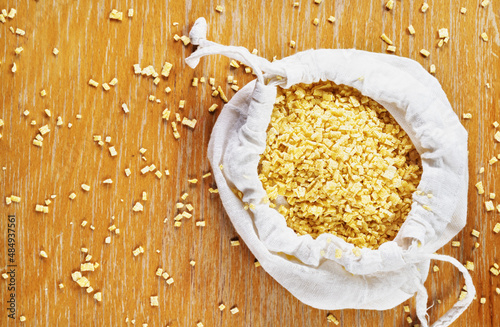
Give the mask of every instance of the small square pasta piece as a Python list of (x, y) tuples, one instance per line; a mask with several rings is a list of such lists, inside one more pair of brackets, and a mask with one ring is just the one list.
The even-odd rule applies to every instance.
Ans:
[(485, 201), (485, 206), (487, 211), (493, 211), (495, 209), (494, 205), (492, 201)]
[(230, 309), (230, 311), (233, 315), (238, 313), (239, 311), (238, 307), (236, 306), (234, 306), (234, 307)]
[(421, 49), (420, 52), (421, 55), (427, 58), (428, 56), (429, 58), (430, 53), (429, 51), (425, 49)]
[(213, 104), (209, 107), (208, 111), (210, 112), (214, 112), (218, 107), (218, 106), (217, 104)]
[(101, 302), (102, 300), (102, 293), (100, 292), (96, 292), (93, 297), (96, 301)]
[(215, 10), (219, 13), (223, 13), (224, 11), (224, 7), (220, 5), (217, 5), (215, 8)]
[(428, 3), (424, 2), (421, 7), (421, 9), (420, 7), (421, 12), (425, 13), (428, 9), (429, 7)]
[(415, 33), (415, 27), (414, 29), (413, 25), (409, 25), (408, 27), (408, 31), (410, 35), (414, 35)]
[(449, 36), (449, 32), (447, 28), (442, 28), (438, 30), (438, 34), (439, 38), (443, 38), (442, 39), (450, 37)]
[(113, 20), (123, 21), (123, 12), (119, 12), (115, 9), (112, 9), (112, 10), (109, 15), (109, 18)]
[(465, 266), (467, 270), (474, 271), (474, 263), (470, 261), (467, 261), (465, 265)]
[(132, 9), (128, 9), (128, 17), (131, 17), (129, 18), (133, 17), (134, 13), (134, 9), (130, 8)]
[(473, 229), (471, 233), (471, 235), (475, 237), (479, 237), (480, 233), (480, 232), (474, 229)]
[(333, 24), (336, 20), (337, 19), (333, 16), (328, 16), (330, 17), (326, 20), (329, 22)]
[(157, 307), (159, 306), (158, 297), (159, 296), (151, 296), (150, 299), (150, 303), (152, 307)]
[(387, 51), (393, 53), (395, 53), (396, 49), (397, 48), (393, 45), (389, 45), (387, 48)]
[(111, 146), (109, 149), (110, 155), (113, 157), (117, 155), (117, 152), (114, 146)]
[(489, 38), (486, 32), (482, 32), (484, 33), (480, 33), (482, 34), (480, 35), (482, 39), (484, 42), (488, 42), (489, 40)]
[(497, 234), (500, 232), (500, 223), (496, 223), (493, 229), (493, 232)]
[(463, 115), (463, 119), (471, 119), (472, 118), (472, 114), (470, 113), (464, 113)]
[(481, 2), (481, 6), (484, 8), (490, 4), (490, 0), (484, 0)]
[(460, 13), (465, 15), (467, 11), (467, 8), (463, 7), (461, 7), (460, 12)]

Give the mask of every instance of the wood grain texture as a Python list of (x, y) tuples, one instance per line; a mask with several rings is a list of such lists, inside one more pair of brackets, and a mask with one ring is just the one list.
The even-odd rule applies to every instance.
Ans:
[[(479, 297), (486, 297), (486, 305), (475, 301), (453, 326), (500, 326), (500, 295), (494, 294), (500, 280), (487, 271), (499, 258), (500, 235), (492, 233), (493, 224), (500, 221), (498, 212), (485, 213), (484, 196), (478, 196), (473, 184), (482, 179), (487, 192), (500, 192), (498, 165), (488, 166), (488, 160), (499, 152), (499, 145), (494, 142), (492, 122), (500, 119), (499, 1), (482, 8), (479, 0), (429, 1), (430, 7), (425, 14), (418, 11), (423, 1), (397, 0), (392, 11), (384, 10), (384, 0), (324, 0), (319, 6), (308, 0), (293, 8), (292, 1), (138, 1), (0, 0), (0, 9), (17, 8), (17, 16), (0, 25), (0, 116), (6, 124), (0, 128), (0, 168), (0, 222), (0, 272), (7, 270), (7, 214), (17, 215), (17, 316), (25, 315), (25, 326), (126, 326), (126, 316), (140, 326), (194, 326), (201, 320), (205, 326), (327, 326), (326, 313), (300, 303), (261, 268), (254, 268), (254, 258), (245, 245), (230, 247), (230, 239), (237, 236), (217, 196), (208, 192), (214, 180), (200, 177), (210, 170), (205, 151), (217, 116), (206, 111), (213, 102), (222, 107), (221, 99), (212, 97), (208, 85), (190, 86), (193, 77), (214, 77), (229, 97), (234, 94), (225, 81), (227, 75), (234, 75), (241, 86), (253, 79), (251, 75), (229, 68), (229, 59), (219, 56), (205, 57), (194, 71), (183, 62), (193, 49), (173, 40), (173, 34), (187, 34), (195, 19), (203, 15), (209, 24), (208, 38), (221, 43), (256, 48), (266, 59), (281, 58), (309, 48), (353, 48), (384, 53), (386, 48), (379, 35), (386, 33), (397, 45), (396, 55), (415, 59), (426, 68), (435, 63), (436, 75), (458, 116), (470, 111), (473, 119), (462, 122), (469, 132), (470, 184), (467, 227), (455, 238), (463, 243), (459, 249), (446, 246), (438, 252), (450, 255), (462, 262), (473, 261), (477, 267), (472, 274)], [(454, 304), (464, 283), (458, 271), (449, 265), (437, 263), (441, 271), (431, 274), (427, 282), (430, 321), (434, 321)], [(333, 311), (343, 326), (405, 326), (417, 324), (413, 299), (409, 300), (411, 314), (404, 314), (403, 305), (383, 312), (351, 310)], [(101, 267), (87, 274), (93, 287), (104, 295), (100, 304), (71, 280), (70, 275), (84, 260), (79, 248), (85, 247)], [(164, 107), (199, 121), (194, 131), (182, 126), (178, 142), (173, 138), (171, 126), (160, 119)], [(153, 65), (158, 72), (166, 60), (174, 64), (171, 75), (155, 86), (151, 78), (133, 75), (132, 64)], [(195, 208), (193, 217), (177, 229), (172, 226), (176, 203), (184, 191)], [(6, 317), (7, 293), (6, 282), (0, 279), (0, 326), (16, 326), (21, 324)], [(100, 147), (91, 139), (93, 135), (110, 136), (119, 156), (110, 157), (107, 145)], [(151, 173), (141, 175), (140, 168), (153, 163), (162, 171), (169, 169), (172, 175), (158, 179)], [(115, 76), (120, 82), (108, 92), (88, 85), (90, 77), (100, 83), (109, 82)], [(51, 130), (44, 138), (42, 149), (31, 144), (40, 126), (48, 124)], [(437, 29), (445, 27), (450, 30), (450, 43), (437, 49)], [(34, 207), (54, 194), (49, 214), (36, 213)], [(130, 210), (144, 190), (149, 196), (141, 213)], [(154, 274), (162, 266), (176, 281), (170, 286)], [(108, 14), (114, 8), (124, 12), (123, 22), (109, 21)], [(21, 203), (5, 204), (4, 198), (12, 194), (22, 196)], [(10, 33), (9, 26), (25, 29), (25, 37)], [(159, 295), (159, 308), (150, 307), (149, 297)], [(145, 254), (134, 257), (131, 251), (142, 244)], [(113, 223), (122, 231), (116, 236), (106, 229)], [(425, 59), (418, 53), (423, 47), (432, 53)], [(131, 113), (124, 115), (120, 104), (127, 103)], [(406, 29), (412, 23), (417, 33), (411, 37)], [(240, 313), (233, 315), (227, 310), (237, 304)], [(470, 235), (473, 227), (482, 233), (478, 239)], [(217, 4), (225, 6), (222, 15), (213, 10)], [(479, 36), (486, 31), (491, 39), (485, 43)], [(92, 186), (89, 193), (80, 188), (82, 182)], [(149, 94), (159, 98), (161, 105), (148, 100)], [(186, 99), (186, 109), (177, 108), (180, 99)], [(126, 18), (127, 9), (134, 8), (134, 18)], [(56, 127), (56, 117), (61, 116), (65, 125)], [(188, 184), (189, 177), (201, 179), (196, 185)], [(197, 220), (207, 221), (204, 228), (194, 226)], [(96, 230), (79, 225), (86, 219)], [(147, 149), (145, 162), (139, 152), (140, 147)], [(222, 302), (229, 308), (221, 313), (217, 306)], [(41, 249), (48, 253), (48, 260), (38, 256)], [(23, 46), (23, 53), (14, 55), (15, 47)], [(19, 69), (14, 75), (10, 70), (14, 61)], [(331, 14), (337, 18), (333, 25), (326, 20)], [(296, 40), (296, 49), (289, 48), (289, 40)], [(45, 108), (51, 109), (52, 119), (44, 115)], [(132, 170), (130, 178), (123, 173), (126, 167)], [(114, 180), (112, 185), (101, 184), (107, 178)], [(55, 46), (61, 51), (56, 57), (51, 51)], [(72, 191), (78, 196), (72, 201), (67, 197)], [(111, 236), (111, 244), (103, 243), (106, 236)], [(166, 86), (173, 88), (170, 94), (163, 92)], [(462, 6), (468, 9), (465, 15), (459, 13)], [(318, 16), (319, 27), (311, 23)], [(24, 109), (31, 111), (28, 117), (23, 116)], [(48, 96), (39, 96), (43, 88)], [(406, 323), (409, 315), (415, 323)], [(477, 174), (483, 165), (486, 172)]]

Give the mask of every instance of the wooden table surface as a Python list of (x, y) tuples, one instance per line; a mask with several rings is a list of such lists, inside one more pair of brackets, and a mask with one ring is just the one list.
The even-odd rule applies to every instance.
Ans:
[[(467, 227), (454, 239), (462, 243), (457, 249), (448, 244), (438, 252), (450, 255), (465, 263), (468, 259), (476, 264), (472, 274), (478, 293), (487, 303), (476, 300), (452, 326), (500, 326), (500, 295), (494, 293), (500, 282), (488, 269), (499, 261), (500, 236), (491, 231), (500, 218), (498, 212), (485, 212), (485, 196), (478, 196), (474, 184), (481, 179), (487, 193), (500, 192), (499, 163), (490, 167), (488, 160), (499, 152), (500, 146), (494, 139), (493, 120), (500, 120), (499, 0), (482, 8), (480, 0), (430, 1), (427, 13), (419, 11), (423, 1), (397, 0), (391, 12), (384, 8), (385, 0), (324, 0), (318, 6), (313, 0), (303, 1), (295, 9), (292, 1), (138, 1), (0, 0), (0, 9), (17, 8), (16, 16), (0, 24), (0, 117), (3, 121), (0, 143), (0, 273), (9, 270), (8, 215), (15, 215), (16, 320), (8, 319), (9, 280), (0, 279), (0, 326), (128, 326), (134, 318), (136, 326), (195, 326), (199, 321), (208, 326), (334, 326), (326, 320), (328, 312), (302, 304), (261, 269), (254, 266), (254, 258), (245, 245), (231, 247), (230, 240), (237, 236), (217, 196), (208, 190), (216, 186), (211, 176), (202, 180), (202, 175), (210, 171), (206, 150), (212, 128), (224, 103), (213, 96), (207, 82), (191, 87), (192, 77), (213, 77), (231, 99), (234, 93), (225, 80), (228, 75), (234, 76), (240, 87), (253, 79), (252, 75), (229, 67), (229, 59), (219, 56), (204, 58), (196, 69), (188, 68), (183, 61), (194, 49), (173, 40), (174, 34), (187, 35), (196, 18), (204, 16), (209, 24), (208, 38), (221, 43), (256, 48), (265, 59), (280, 58), (311, 48), (354, 48), (385, 53), (387, 45), (379, 38), (383, 32), (395, 42), (395, 55), (413, 58), (427, 69), (434, 63), (437, 77), (469, 134), (470, 184)], [(434, 321), (454, 304), (464, 283), (460, 273), (448, 264), (437, 263), (440, 272), (431, 272), (427, 282), (430, 322)], [(331, 312), (343, 326), (414, 326), (417, 322), (414, 297), (405, 303), (412, 311), (405, 314), (402, 305), (387, 311), (344, 310)], [(78, 270), (85, 257), (79, 250), (84, 246), (100, 266), (93, 272), (85, 273), (95, 291), (102, 291), (102, 303), (71, 280), (71, 272)], [(163, 109), (198, 120), (195, 130), (179, 125), (180, 139), (175, 141), (170, 124), (160, 119)], [(152, 78), (133, 74), (132, 64), (152, 65), (159, 73), (165, 60), (174, 64), (171, 74), (155, 85)], [(185, 202), (194, 205), (193, 218), (184, 221), (180, 228), (174, 228), (175, 205), (185, 191), (190, 194)], [(158, 179), (152, 172), (142, 175), (140, 169), (153, 163), (161, 173), (168, 169), (171, 175)], [(101, 84), (116, 77), (119, 82), (108, 91), (88, 85), (90, 78)], [(31, 144), (43, 124), (50, 126), (41, 148)], [(450, 41), (439, 49), (437, 45), (439, 28), (449, 29)], [(154, 274), (159, 266), (175, 278), (172, 286)], [(108, 19), (112, 8), (124, 13), (123, 22)], [(111, 141), (100, 146), (92, 140), (94, 135), (111, 136)], [(52, 201), (46, 214), (34, 210), (48, 198)], [(22, 201), (7, 205), (3, 198), (18, 195)], [(144, 204), (143, 212), (131, 211), (137, 200)], [(150, 297), (158, 295), (159, 307), (150, 307)], [(12, 34), (9, 27), (24, 29), (25, 35)], [(145, 252), (135, 257), (131, 251), (141, 245)], [(423, 47), (431, 52), (427, 59), (418, 53)], [(114, 146), (119, 154), (112, 158), (107, 148)], [(213, 103), (220, 105), (215, 114), (207, 110)], [(113, 224), (121, 230), (119, 235), (107, 229)], [(408, 35), (408, 24), (415, 26), (415, 36)], [(472, 113), (472, 120), (462, 120), (462, 113)], [(126, 103), (131, 113), (123, 114), (121, 104)], [(178, 109), (179, 100), (186, 99), (185, 109)], [(240, 312), (233, 315), (228, 310), (236, 305)], [(486, 32), (490, 41), (484, 42), (479, 34)], [(472, 228), (481, 232), (478, 238), (471, 236)], [(134, 8), (133, 18), (127, 18), (128, 8)], [(91, 187), (88, 193), (81, 189), (83, 182)], [(216, 4), (224, 7), (223, 14), (215, 11)], [(194, 226), (200, 220), (207, 222), (205, 227)], [(195, 185), (187, 182), (194, 177), (200, 181)], [(25, 50), (16, 55), (14, 50), (20, 46)], [(124, 169), (131, 169), (131, 177), (125, 176)], [(162, 103), (148, 100), (152, 94)], [(47, 117), (43, 109), (50, 109), (52, 117)], [(21, 314), (27, 318), (23, 324), (18, 321)], [(326, 20), (330, 16), (337, 18), (333, 24)], [(290, 40), (296, 41), (296, 49), (289, 46)], [(147, 192), (147, 201), (142, 201), (142, 192)], [(148, 150), (143, 156), (139, 151), (140, 147)], [(44, 249), (49, 258), (38, 255)], [(219, 303), (228, 307), (221, 313)], [(10, 72), (15, 62), (18, 72)], [(58, 115), (64, 125), (56, 125)], [(109, 177), (113, 184), (102, 184)], [(320, 25), (311, 23), (317, 16)], [(73, 191), (77, 198), (68, 199)], [(485, 173), (477, 173), (484, 165)]]

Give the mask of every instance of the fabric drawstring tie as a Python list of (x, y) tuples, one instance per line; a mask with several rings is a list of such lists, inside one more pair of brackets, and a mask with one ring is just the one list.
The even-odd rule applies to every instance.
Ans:
[[(420, 262), (428, 260), (434, 260), (451, 263), (454, 266), (461, 272), (465, 281), (465, 285), (467, 288), (467, 294), (465, 298), (456, 302), (453, 307), (449, 310), (435, 322), (430, 327), (444, 327), (448, 326), (460, 316), (464, 312), (474, 299), (476, 292), (472, 279), (468, 271), (459, 261), (452, 257), (446, 255), (432, 254), (420, 254), (414, 255), (413, 253), (409, 253), (405, 258), (408, 263), (413, 262)], [(427, 314), (427, 304), (428, 296), (427, 291), (420, 279), (418, 279), (417, 283), (416, 302), (416, 313), (421, 323), (422, 327), (428, 327)]]

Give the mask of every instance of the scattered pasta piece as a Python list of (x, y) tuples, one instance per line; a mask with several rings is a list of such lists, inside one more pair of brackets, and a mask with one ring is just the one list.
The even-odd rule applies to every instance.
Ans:
[(180, 39), (183, 43), (185, 47), (186, 46), (190, 44), (190, 42), (191, 42), (189, 37), (183, 35), (183, 36), (180, 37)]
[(385, 5), (385, 8), (388, 10), (392, 10), (394, 6), (394, 1), (392, 0), (388, 0)]
[(484, 187), (482, 181), (481, 181), (477, 183), (476, 182), (475, 186), (477, 189), (478, 190), (478, 194), (484, 194), (485, 190), (484, 192)]
[(329, 322), (336, 324), (334, 325), (339, 325), (340, 322), (339, 321), (333, 314), (329, 313), (327, 316), (327, 322), (328, 322), (331, 323)]
[(143, 206), (140, 202), (136, 202), (132, 209), (134, 212), (138, 212), (143, 211)]
[(218, 107), (218, 106), (217, 104), (213, 104), (209, 107), (208, 111), (210, 112), (214, 112)]
[(89, 80), (89, 85), (93, 86), (94, 87), (98, 87), (99, 83), (95, 81), (92, 79)]
[(140, 254), (144, 253), (144, 250), (142, 246), (141, 246), (137, 247), (137, 248), (133, 250), (133, 254), (134, 256), (138, 256)]
[(442, 28), (438, 30), (438, 34), (439, 38), (443, 39), (448, 38), (449, 38), (449, 32), (447, 28)]
[(90, 190), (90, 186), (86, 184), (81, 184), (81, 187), (83, 190), (88, 192)]
[(159, 296), (151, 296), (150, 299), (150, 305), (153, 307), (157, 307), (159, 306), (158, 297)]
[(110, 13), (109, 17), (111, 20), (115, 20), (122, 21), (123, 19), (123, 12), (119, 12), (115, 9), (113, 9)]
[(430, 53), (429, 51), (425, 49), (421, 49), (420, 52), (421, 55), (427, 58), (430, 54)]
[(182, 121), (182, 124), (191, 128), (194, 129), (197, 122), (196, 118), (191, 120), (185, 117), (184, 117)]
[(481, 2), (481, 6), (484, 8), (490, 4), (490, 0), (484, 0)]
[(391, 39), (389, 39), (389, 38), (385, 33), (381, 35), (381, 39), (389, 45), (393, 45), (393, 43)]
[(425, 13), (428, 9), (429, 7), (428, 3), (424, 2), (421, 7), (421, 9), (420, 7), (421, 12)]
[(109, 147), (109, 151), (111, 156), (113, 157), (117, 155), (117, 152), (114, 146), (110, 146), (112, 147)]
[(223, 13), (224, 11), (224, 7), (220, 5), (217, 5), (215, 8), (215, 10), (219, 13)]
[(415, 34), (415, 30), (413, 26), (414, 25), (409, 25), (408, 27), (408, 31), (410, 35), (414, 35)]
[(93, 296), (93, 297), (96, 301), (101, 302), (102, 300), (102, 293), (100, 292), (96, 292)]
[(431, 74), (435, 74), (436, 72), (436, 66), (433, 64), (431, 64), (429, 70), (429, 71)]
[(42, 250), (41, 249), (40, 253), (39, 253), (42, 258), (48, 258), (48, 256), (46, 252)]

